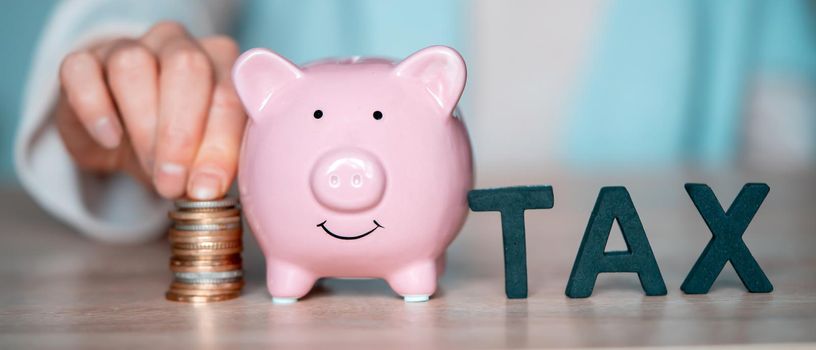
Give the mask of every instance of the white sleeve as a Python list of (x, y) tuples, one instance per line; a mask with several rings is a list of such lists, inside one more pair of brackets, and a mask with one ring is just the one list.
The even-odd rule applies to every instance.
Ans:
[(15, 168), (22, 184), (40, 206), (78, 231), (98, 240), (121, 243), (137, 242), (152, 239), (162, 234), (167, 225), (167, 211), (171, 205), (168, 201), (160, 199), (134, 180), (123, 174), (102, 177), (79, 170), (65, 149), (52, 118), (53, 109), (58, 95), (58, 68), (63, 57), (72, 50), (101, 39), (126, 36), (133, 37), (141, 35), (154, 23), (161, 20), (174, 20), (185, 24), (194, 35), (206, 35), (223, 31), (230, 19), (235, 2), (186, 0), (168, 1), (122, 0), (68, 0), (57, 4), (43, 31), (34, 55), (22, 103), (22, 115), (15, 141)]

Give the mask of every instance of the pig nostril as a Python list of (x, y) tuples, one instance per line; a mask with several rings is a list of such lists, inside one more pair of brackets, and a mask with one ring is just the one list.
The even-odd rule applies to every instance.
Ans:
[(355, 174), (352, 178), (351, 183), (353, 187), (358, 188), (362, 186), (362, 178), (359, 174)]
[(331, 175), (329, 179), (329, 183), (332, 188), (338, 188), (340, 185), (340, 180), (338, 176), (336, 175)]

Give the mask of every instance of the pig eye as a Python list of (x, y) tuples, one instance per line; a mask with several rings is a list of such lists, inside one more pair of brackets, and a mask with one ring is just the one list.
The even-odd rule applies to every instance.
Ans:
[(324, 113), (320, 110), (315, 110), (313, 114), (313, 116), (315, 119), (319, 119), (322, 118), (323, 114)]
[(373, 116), (375, 120), (378, 120), (382, 119), (383, 115), (382, 112), (378, 111), (374, 111), (376, 112), (373, 112)]

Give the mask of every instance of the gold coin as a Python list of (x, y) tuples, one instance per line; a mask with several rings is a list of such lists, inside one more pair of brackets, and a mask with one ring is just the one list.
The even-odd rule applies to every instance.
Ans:
[(198, 225), (219, 225), (236, 224), (240, 222), (241, 218), (240, 216), (232, 216), (228, 217), (222, 217), (204, 218), (198, 219), (180, 220), (173, 220), (177, 226), (189, 225), (193, 224)]
[(215, 260), (185, 260), (171, 259), (169, 265), (172, 268), (177, 267), (182, 268), (205, 267), (213, 267), (224, 266), (239, 265), (242, 263), (241, 259)]
[(206, 208), (184, 209), (179, 209), (178, 212), (195, 213), (210, 213), (228, 210), (235, 209), (241, 210), (240, 209), (240, 208), (236, 206), (232, 206), (230, 207), (210, 208)]
[(175, 243), (170, 246), (174, 249), (199, 250), (203, 250), (210, 249), (208, 250), (218, 249), (239, 248), (242, 246), (242, 242), (238, 240), (230, 240), (232, 241), (210, 242), (181, 243)]
[(212, 230), (180, 230), (175, 228), (171, 228), (167, 231), (170, 237), (188, 237), (211, 236), (240, 236), (243, 231), (241, 227), (233, 227), (227, 228), (219, 227), (218, 229)]
[(170, 262), (170, 267), (183, 267), (206, 266), (218, 266), (239, 264), (243, 263), (240, 255), (231, 255), (226, 258), (214, 259), (180, 259), (176, 257), (171, 257)]
[(240, 234), (235, 234), (233, 235), (222, 235), (208, 236), (204, 235), (194, 236), (186, 236), (172, 235), (167, 238), (172, 243), (188, 243), (211, 242), (225, 242), (234, 241), (241, 242), (242, 238)]
[(235, 240), (239, 240), (242, 238), (242, 234), (239, 232), (228, 233), (214, 234), (209, 235), (204, 233), (200, 233), (188, 235), (182, 234), (172, 233), (168, 236), (168, 240), (172, 242), (179, 241), (189, 242), (200, 241), (207, 239), (222, 241)]
[(171, 271), (174, 272), (220, 272), (234, 270), (240, 270), (243, 266), (240, 264), (235, 264), (231, 265), (226, 265), (204, 266), (177, 266), (171, 265)]
[(207, 256), (224, 255), (240, 253), (242, 251), (242, 247), (237, 247), (221, 249), (172, 249), (172, 254), (178, 256)]
[(213, 296), (227, 294), (236, 293), (240, 292), (240, 289), (225, 290), (209, 289), (176, 289), (172, 287), (167, 291), (178, 295), (191, 296)]
[(241, 229), (243, 225), (239, 222), (235, 223), (223, 224), (191, 224), (175, 223), (172, 228), (181, 231), (219, 231), (233, 229)]
[(170, 259), (182, 261), (201, 261), (202, 263), (205, 261), (216, 261), (238, 259), (239, 262), (242, 256), (236, 252), (231, 254), (218, 255), (198, 256), (174, 256)]
[(197, 303), (206, 303), (222, 301), (233, 299), (238, 297), (241, 293), (231, 293), (209, 296), (198, 296), (182, 295), (169, 291), (165, 295), (167, 300), (180, 302)]
[(192, 289), (199, 290), (211, 290), (232, 291), (236, 291), (241, 289), (244, 285), (244, 281), (243, 280), (236, 282), (221, 283), (215, 284), (194, 284), (177, 282), (173, 282), (170, 287), (171, 289), (178, 290)]
[(233, 208), (233, 209), (214, 211), (171, 211), (168, 215), (170, 219), (177, 221), (182, 221), (203, 220), (216, 218), (231, 217), (236, 217), (240, 214), (240, 210)]

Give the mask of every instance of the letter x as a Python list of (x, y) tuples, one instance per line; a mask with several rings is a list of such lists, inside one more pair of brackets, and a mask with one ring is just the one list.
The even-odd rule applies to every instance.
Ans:
[(744, 242), (742, 236), (763, 202), (769, 191), (768, 185), (763, 183), (747, 183), (742, 189), (728, 210), (724, 212), (721, 205), (710, 187), (704, 184), (686, 184), (685, 189), (707, 225), (713, 236), (694, 265), (681, 286), (681, 290), (688, 294), (703, 294), (707, 293), (727, 262), (731, 262), (734, 269), (743, 283), (750, 292), (757, 293), (767, 293), (773, 291), (773, 286), (764, 273)]

